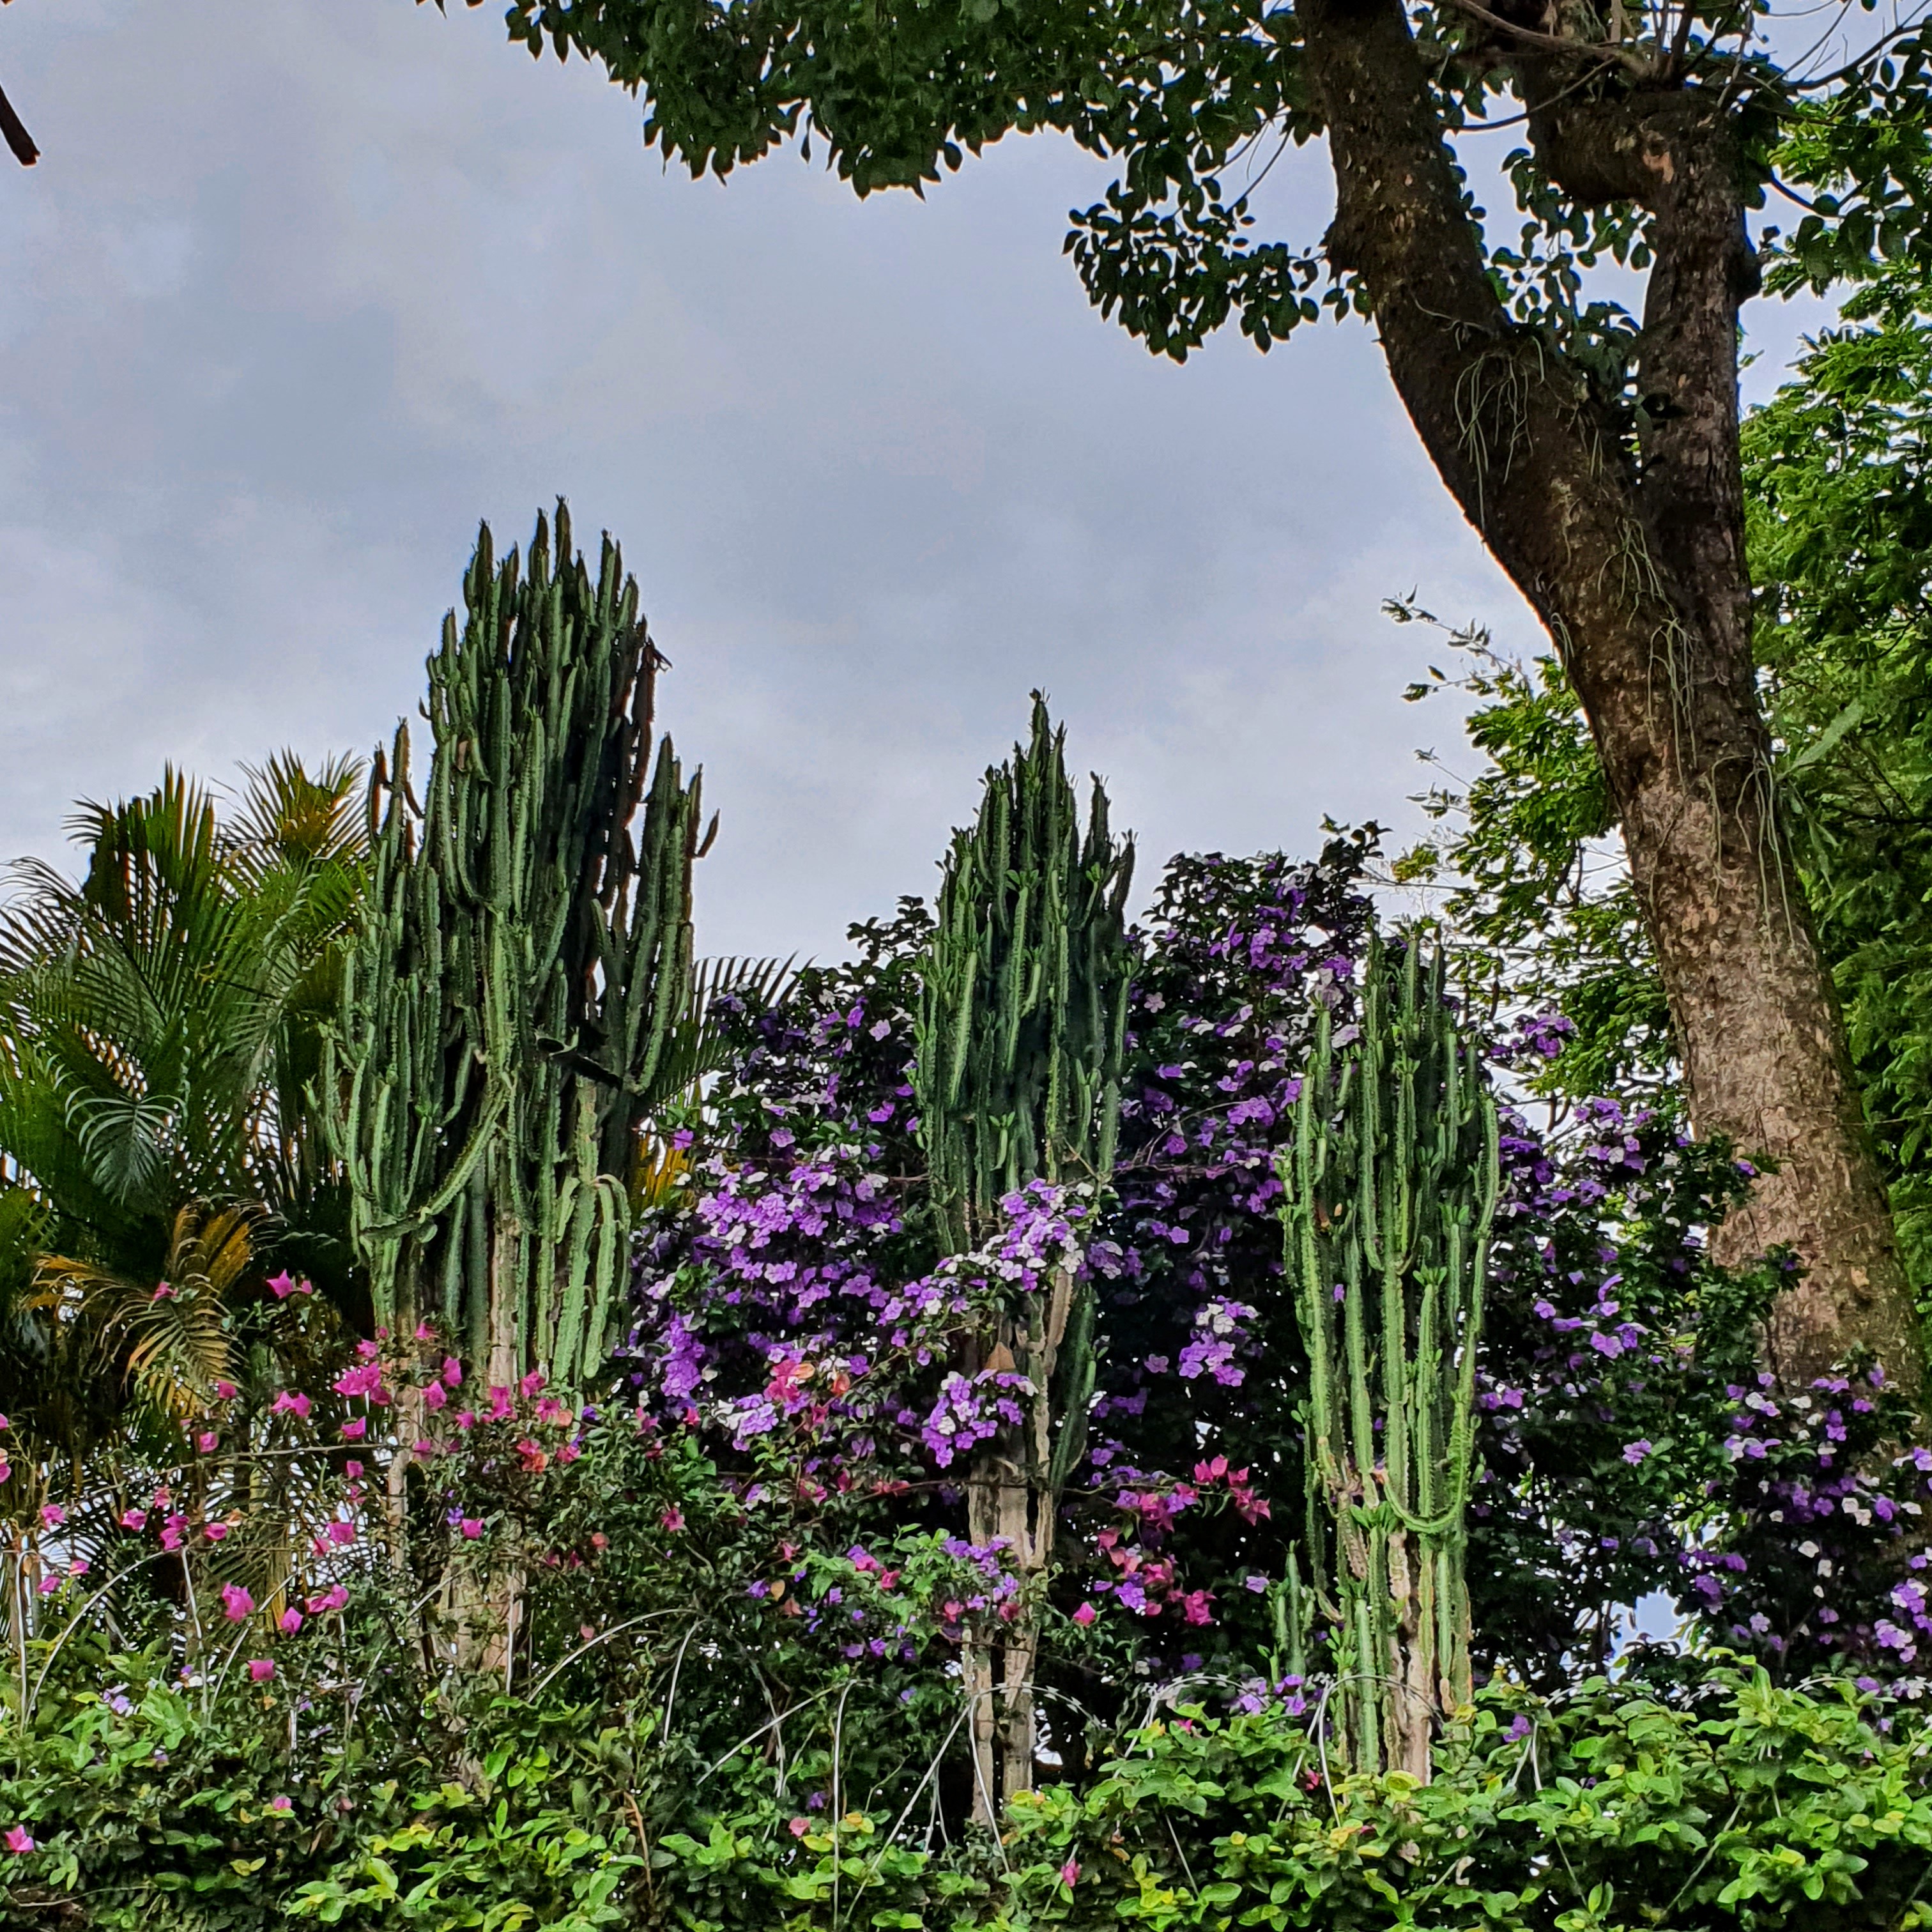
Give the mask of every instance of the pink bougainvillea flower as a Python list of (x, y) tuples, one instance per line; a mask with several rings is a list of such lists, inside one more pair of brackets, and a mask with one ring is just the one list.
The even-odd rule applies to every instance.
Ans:
[(65, 1580), (53, 1574), (43, 1576), (38, 1586), (39, 1594), (44, 1596), (51, 1595), (62, 1588)]
[(218, 1436), (214, 1432), (204, 1432), (196, 1437), (196, 1446), (200, 1451), (205, 1454), (212, 1452), (218, 1447)]
[(1090, 1624), (1095, 1619), (1096, 1614), (1094, 1606), (1089, 1601), (1084, 1601), (1072, 1613), (1072, 1621), (1084, 1626)]
[(4, 1414), (0, 1414), (0, 1430), (4, 1430), (11, 1426), (9, 1419)]
[(459, 1528), (463, 1537), (469, 1540), (477, 1540), (483, 1533), (484, 1524), (481, 1520), (469, 1517), (459, 1519)]
[(465, 1409), (458, 1412), (454, 1419), (459, 1430), (467, 1431), (476, 1425), (477, 1417), (473, 1411)]
[(14, 1856), (23, 1856), (31, 1852), (35, 1849), (35, 1841), (27, 1828), (22, 1826), (16, 1825), (8, 1828), (4, 1834), (4, 1842), (9, 1852)]
[(172, 1286), (165, 1281), (160, 1282), (152, 1292), (152, 1300), (157, 1301), (176, 1298), (177, 1292)]
[(344, 1438), (350, 1440), (360, 1440), (366, 1436), (368, 1426), (366, 1418), (356, 1417), (342, 1424), (341, 1433)]
[(422, 1398), (424, 1407), (431, 1411), (441, 1410), (448, 1400), (447, 1390), (440, 1382), (433, 1382), (424, 1388)]
[(356, 1526), (352, 1522), (337, 1520), (328, 1523), (324, 1534), (329, 1543), (338, 1546), (346, 1546), (354, 1543), (356, 1537)]
[(293, 1635), (299, 1632), (303, 1625), (304, 1619), (302, 1611), (291, 1606), (284, 1611), (278, 1620), (278, 1628), (285, 1635)]
[(292, 1810), (292, 1801), (285, 1795), (278, 1795), (271, 1799), (268, 1808), (271, 1811), (285, 1814)]
[(226, 1539), (229, 1533), (229, 1526), (220, 1522), (206, 1525), (204, 1533), (210, 1542), (218, 1543)]
[(285, 1270), (268, 1280), (266, 1285), (272, 1294), (279, 1300), (286, 1300), (295, 1291), (296, 1285), (292, 1276)]
[(788, 1822), (788, 1829), (794, 1838), (802, 1838), (809, 1828), (809, 1821), (803, 1816), (796, 1816)]
[(79, 1577), (88, 1573), (91, 1567), (87, 1559), (76, 1556), (70, 1561), (68, 1568), (68, 1575), (72, 1577)]
[(253, 1613), (255, 1606), (251, 1593), (244, 1586), (231, 1583), (222, 1586), (220, 1594), (226, 1618), (232, 1622), (242, 1622)]
[(419, 1322), (416, 1329), (414, 1338), (418, 1341), (426, 1342), (433, 1339), (433, 1331), (427, 1323)]
[(674, 1505), (665, 1509), (662, 1514), (660, 1520), (662, 1527), (667, 1531), (675, 1532), (683, 1530), (685, 1526), (685, 1519), (680, 1509)]
[(142, 1509), (131, 1508), (122, 1513), (118, 1520), (121, 1528), (131, 1532), (138, 1532), (144, 1529), (147, 1519), (147, 1513)]
[(307, 1609), (310, 1614), (316, 1615), (339, 1610), (346, 1606), (349, 1594), (345, 1586), (338, 1583), (327, 1592), (312, 1595), (308, 1599)]
[(66, 1522), (66, 1515), (63, 1508), (56, 1504), (49, 1503), (43, 1506), (40, 1512), (40, 1518), (44, 1526), (52, 1528), (61, 1526)]
[(523, 1377), (519, 1385), (521, 1395), (526, 1400), (532, 1399), (544, 1386), (546, 1378), (542, 1370), (533, 1370)]
[(214, 1392), (218, 1400), (226, 1401), (232, 1400), (238, 1392), (236, 1385), (225, 1379), (218, 1379), (214, 1384)]
[(10, 1464), (3, 1456), (0, 1456), (0, 1483), (4, 1483), (10, 1478), (11, 1472)]
[(294, 1414), (299, 1419), (307, 1419), (312, 1406), (310, 1398), (304, 1393), (294, 1393), (284, 1390), (278, 1394), (272, 1407), (271, 1412), (275, 1414), (290, 1413)]
[(1060, 1876), (1062, 1881), (1070, 1889), (1076, 1885), (1079, 1876), (1081, 1868), (1077, 1862), (1070, 1859), (1060, 1869)]
[(463, 1379), (463, 1371), (459, 1360), (453, 1356), (445, 1358), (440, 1372), (440, 1378), (447, 1388), (453, 1389), (460, 1385)]
[(259, 1683), (269, 1680), (275, 1675), (275, 1666), (272, 1660), (264, 1658), (251, 1659), (247, 1666), (250, 1681)]
[(364, 1472), (364, 1465), (358, 1460), (351, 1459), (345, 1461), (344, 1468), (346, 1476), (352, 1481), (358, 1479)]

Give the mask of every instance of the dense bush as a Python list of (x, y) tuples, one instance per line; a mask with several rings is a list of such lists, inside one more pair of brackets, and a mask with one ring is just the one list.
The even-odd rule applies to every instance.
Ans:
[(1088, 1774), (1016, 1804), (1001, 1841), (943, 1839), (916, 1810), (850, 1802), (819, 1810), (781, 1796), (766, 1766), (758, 1790), (668, 1778), (663, 1706), (652, 1700), (628, 1712), (480, 1696), (464, 1706), (431, 1695), (412, 1719), (334, 1743), (290, 1742), (290, 1694), (167, 1682), (136, 1658), (95, 1658), (117, 1688), (68, 1692), (0, 1772), (0, 1802), (36, 1848), (14, 1858), (2, 1922), (9, 1925), (173, 1926), (229, 1932), (307, 1922), (374, 1928), (680, 1926), (692, 1932), (828, 1932), (842, 1926), (916, 1928), (1496, 1927), (1501, 1932), (1613, 1932), (1613, 1928), (1908, 1928), (1932, 1923), (1932, 1738), (1918, 1713), (1838, 1685), (1796, 1690), (1720, 1661), (1685, 1684), (1588, 1682), (1553, 1703), (1492, 1689), (1441, 1748), (1435, 1781), (1349, 1777), (1326, 1756), (1318, 1726), (1283, 1708), (1220, 1716), (1183, 1702), (1098, 1753)]

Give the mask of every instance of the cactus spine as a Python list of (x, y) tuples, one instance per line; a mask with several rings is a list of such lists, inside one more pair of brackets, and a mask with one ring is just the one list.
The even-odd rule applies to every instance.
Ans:
[(560, 502), (554, 532), (541, 514), (524, 565), (514, 549), (499, 563), (484, 525), (464, 581), (464, 618), (446, 617), (440, 650), (428, 660), (431, 769), (420, 806), (411, 786), (407, 728), (376, 765), (369, 794), (376, 869), (367, 922), (348, 968), (343, 1028), (325, 1079), (334, 1141), (352, 1186), (352, 1230), (380, 1324), (404, 1334), (425, 1317), (440, 1318), (496, 1384), (538, 1369), (564, 1387), (578, 1387), (604, 1361), (628, 1269), (630, 1177), (642, 1117), (678, 1074), (679, 1041), (692, 987), (691, 868), (698, 849), (699, 780), (686, 784), (668, 739), (652, 754), (655, 674), (662, 662), (638, 614), (637, 586), (607, 535), (596, 579), (572, 550), (568, 512)]
[[(1131, 841), (1112, 836), (1105, 792), (1096, 778), (1084, 833), (1064, 764), (1064, 740), (1035, 692), (1030, 743), (991, 770), (976, 824), (956, 833), (944, 867), (934, 934), (924, 966), (915, 1079), (935, 1217), (948, 1251), (969, 1253), (994, 1232), (1000, 1198), (1034, 1179), (1105, 1184), (1112, 1170), (1132, 953), (1124, 920), (1134, 857)], [(1088, 1284), (1064, 1268), (1038, 1294), (1020, 1298), (970, 1341), (962, 1366), (968, 1376), (1015, 1372), (1027, 1378), (1023, 1423), (993, 1438), (968, 1474), (969, 1530), (976, 1544), (1004, 1538), (1023, 1580), (1036, 1581), (1049, 1564), (1059, 1493), (1083, 1451), (1094, 1376), (1092, 1300)], [(1038, 1633), (1030, 1611), (1004, 1628), (998, 1642), (968, 1643), (962, 1664), (971, 1710), (980, 1813), (991, 1822), (1001, 1801), (1032, 1787), (1035, 1743), (1033, 1681)]]
[(1426, 1780), (1435, 1720), (1468, 1705), (1472, 1691), (1465, 1553), (1466, 1503), (1472, 1474), (1474, 1383), (1490, 1234), (1498, 1190), (1498, 1120), (1473, 1047), (1460, 1033), (1444, 996), (1443, 958), (1411, 943), (1391, 958), (1376, 942), (1367, 960), (1358, 1030), (1338, 1032), (1324, 1006), (1298, 1106), (1293, 1143), (1277, 1156), (1286, 1195), (1286, 1263), (1310, 1363), (1306, 1419), (1310, 1559), (1330, 1634), (1342, 1726), (1358, 1769), (1400, 1768)]

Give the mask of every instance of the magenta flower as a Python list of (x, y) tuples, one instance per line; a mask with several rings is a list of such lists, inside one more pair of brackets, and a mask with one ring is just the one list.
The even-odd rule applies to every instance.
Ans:
[(453, 1389), (460, 1385), (463, 1379), (463, 1372), (459, 1361), (454, 1357), (447, 1357), (442, 1364), (440, 1378), (447, 1388)]
[(666, 1508), (662, 1514), (660, 1520), (662, 1526), (667, 1531), (676, 1532), (682, 1530), (685, 1526), (685, 1520), (681, 1510), (675, 1505)]
[(226, 1539), (230, 1532), (227, 1525), (218, 1522), (206, 1525), (204, 1533), (209, 1541), (218, 1543)]
[(119, 1519), (120, 1526), (130, 1532), (138, 1532), (144, 1528), (147, 1519), (146, 1511), (136, 1508), (131, 1508), (122, 1513)]
[(481, 1520), (470, 1517), (463, 1517), (459, 1520), (459, 1528), (463, 1537), (468, 1540), (476, 1540), (482, 1535), (484, 1524)]
[(218, 1438), (215, 1432), (208, 1432), (200, 1434), (196, 1439), (197, 1448), (202, 1453), (211, 1453), (217, 1448)]
[(294, 1393), (284, 1390), (278, 1394), (271, 1411), (274, 1414), (290, 1413), (304, 1420), (310, 1412), (311, 1399), (304, 1393)]
[(441, 1410), (448, 1401), (447, 1391), (440, 1382), (434, 1382), (428, 1384), (424, 1391), (423, 1400), (424, 1407), (431, 1411)]
[(298, 1610), (291, 1607), (284, 1612), (278, 1621), (278, 1628), (284, 1635), (294, 1635), (300, 1631), (304, 1621), (302, 1613)]
[(346, 1546), (354, 1543), (356, 1537), (356, 1526), (352, 1522), (340, 1520), (331, 1521), (326, 1526), (325, 1534), (328, 1542), (338, 1546)]
[(61, 1506), (51, 1503), (43, 1505), (40, 1513), (43, 1526), (50, 1528), (62, 1526), (66, 1521), (65, 1512)]
[(230, 1583), (222, 1586), (220, 1594), (226, 1618), (231, 1622), (242, 1622), (252, 1614), (255, 1607), (251, 1593), (244, 1586)]
[(35, 1842), (30, 1833), (23, 1826), (16, 1825), (8, 1828), (4, 1834), (4, 1842), (9, 1852), (16, 1856), (31, 1853), (35, 1848)]
[(1077, 1862), (1070, 1859), (1060, 1868), (1059, 1875), (1062, 1882), (1070, 1889), (1075, 1886), (1080, 1875), (1081, 1868)]
[(1090, 1625), (1095, 1621), (1096, 1612), (1094, 1606), (1090, 1601), (1083, 1601), (1072, 1614), (1073, 1622), (1083, 1626)]
[(292, 1276), (285, 1270), (275, 1276), (269, 1279), (266, 1285), (278, 1300), (286, 1300), (295, 1291), (296, 1285)]
[(366, 1418), (356, 1418), (343, 1424), (340, 1432), (344, 1438), (353, 1441), (362, 1439), (366, 1435), (368, 1426)]
[(172, 1286), (165, 1281), (161, 1281), (152, 1292), (152, 1300), (157, 1301), (176, 1298), (177, 1292)]
[(268, 1809), (274, 1812), (286, 1814), (292, 1810), (292, 1802), (286, 1796), (279, 1795), (271, 1799)]
[(345, 1462), (344, 1467), (346, 1475), (352, 1482), (358, 1479), (364, 1474), (364, 1466), (360, 1461), (351, 1459)]
[(248, 1664), (248, 1674), (251, 1681), (260, 1684), (271, 1678), (275, 1675), (275, 1666), (272, 1660), (264, 1658), (251, 1659)]

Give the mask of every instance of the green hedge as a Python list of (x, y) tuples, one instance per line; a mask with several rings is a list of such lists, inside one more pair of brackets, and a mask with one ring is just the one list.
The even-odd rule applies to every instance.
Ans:
[(242, 1695), (208, 1707), (200, 1690), (157, 1681), (44, 1706), (34, 1734), (0, 1744), (0, 1827), (30, 1834), (35, 1849), (5, 1856), (5, 1925), (245, 1932), (304, 1922), (437, 1932), (663, 1925), (690, 1932), (842, 1932), (842, 1928), (1277, 1928), (1611, 1932), (1612, 1928), (1906, 1928), (1932, 1924), (1932, 1732), (1910, 1706), (1876, 1705), (1846, 1684), (1780, 1689), (1760, 1675), (1718, 1670), (1694, 1688), (1656, 1691), (1595, 1682), (1557, 1708), (1488, 1691), (1425, 1788), (1401, 1774), (1354, 1780), (1326, 1764), (1307, 1716), (1179, 1712), (1122, 1742), (1078, 1783), (1047, 1787), (1012, 1810), (1001, 1840), (928, 1846), (897, 1820), (853, 1810), (837, 1820), (806, 1816), (742, 1781), (716, 1813), (674, 1747), (652, 1744), (654, 1722), (502, 1701), (458, 1716), (430, 1707), (383, 1746), (324, 1728), (296, 1747)]

